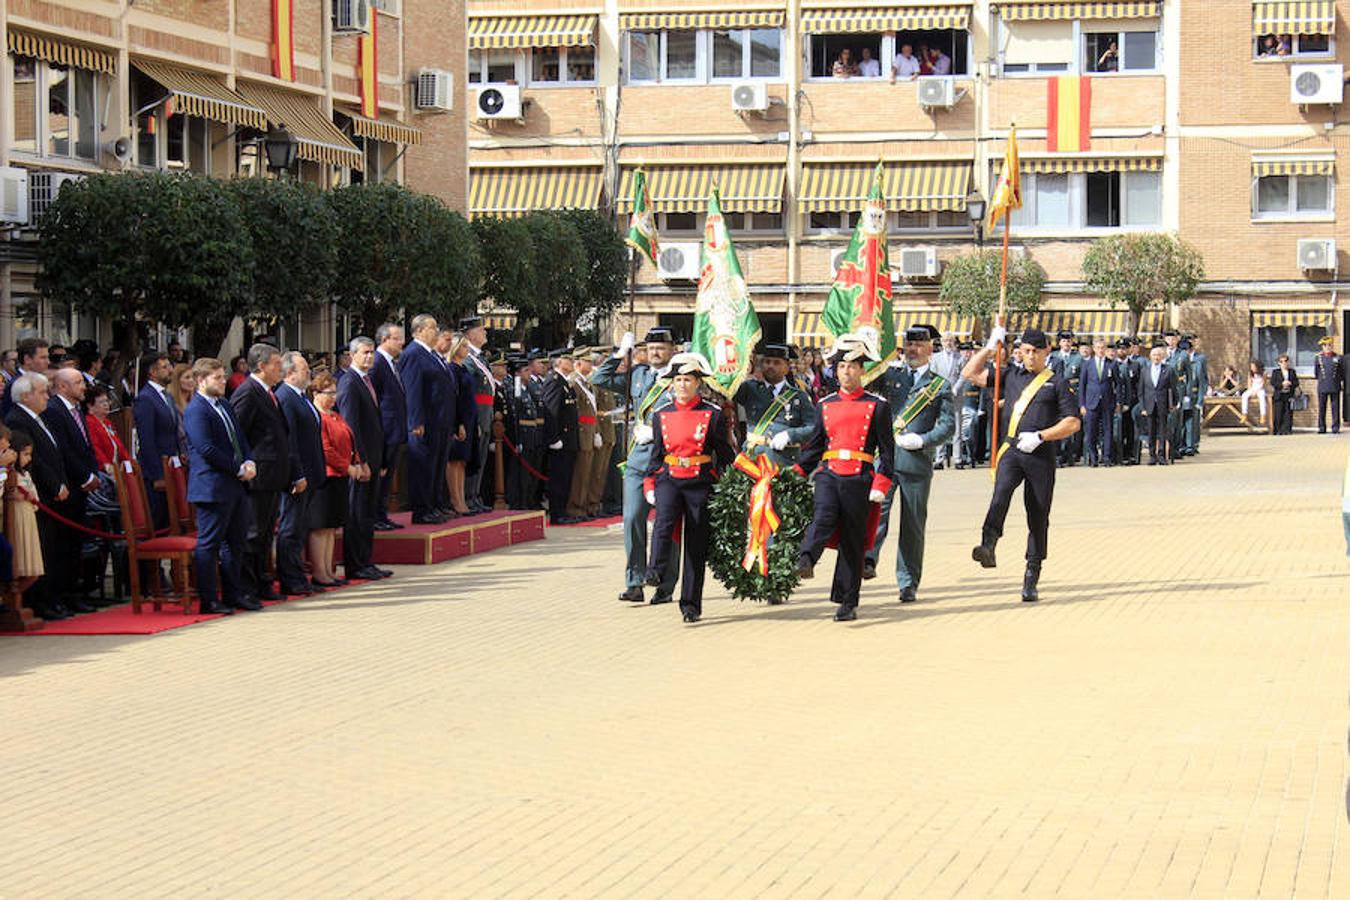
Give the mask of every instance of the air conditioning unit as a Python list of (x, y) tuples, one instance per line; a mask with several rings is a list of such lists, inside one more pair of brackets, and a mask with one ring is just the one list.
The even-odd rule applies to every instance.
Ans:
[(31, 223), (37, 223), (55, 200), (66, 183), (84, 180), (85, 175), (62, 172), (31, 172), (28, 179), (28, 209)]
[(453, 107), (453, 73), (441, 69), (424, 68), (417, 71), (414, 83), (414, 104), (416, 109), (425, 110), (451, 111)]
[(950, 108), (956, 104), (956, 88), (954, 79), (947, 76), (927, 76), (918, 78), (918, 101), (921, 106)]
[(1300, 239), (1297, 243), (1298, 262), (1300, 269), (1305, 271), (1318, 270), (1335, 270), (1337, 266), (1336, 243), (1334, 239)]
[(731, 90), (731, 100), (733, 112), (761, 112), (768, 109), (769, 103), (766, 82), (744, 81), (733, 84)]
[(29, 221), (28, 171), (22, 168), (12, 167), (0, 167), (0, 222), (26, 225)]
[(366, 33), (370, 32), (371, 0), (333, 0), (333, 27), (335, 32), (342, 33)]
[(520, 87), (515, 85), (498, 85), (478, 89), (476, 96), (476, 119), (522, 119), (522, 104)]
[(701, 242), (679, 242), (673, 243), (661, 242), (658, 258), (658, 273), (660, 278), (667, 281), (680, 280), (695, 281), (699, 278), (701, 246)]
[(936, 278), (940, 273), (940, 266), (935, 248), (930, 247), (902, 248), (899, 254), (899, 274), (906, 278)]
[(1339, 64), (1303, 64), (1290, 66), (1291, 88), (1291, 102), (1302, 105), (1315, 104), (1341, 104), (1343, 97), (1343, 66)]

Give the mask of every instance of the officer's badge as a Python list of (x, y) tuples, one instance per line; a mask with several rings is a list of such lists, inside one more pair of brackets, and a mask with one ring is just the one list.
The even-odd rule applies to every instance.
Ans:
[(703, 441), (707, 433), (707, 427), (706, 423), (700, 423), (695, 427), (693, 435), (695, 440), (701, 442)]

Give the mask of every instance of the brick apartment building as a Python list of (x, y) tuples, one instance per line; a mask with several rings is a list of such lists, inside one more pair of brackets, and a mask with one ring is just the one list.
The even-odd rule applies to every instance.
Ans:
[[(645, 166), (667, 251), (698, 242), (708, 188), (718, 183), (767, 336), (823, 344), (820, 310), (877, 160), (888, 163), (892, 265), (905, 270), (895, 287), (901, 322), (923, 318), (960, 333), (971, 327), (941, 314), (936, 301), (942, 263), (974, 248), (978, 236), (967, 204), (988, 196), (1011, 122), (1019, 127), (1027, 202), (1014, 225), (1014, 246), (1040, 263), (1049, 275), (1043, 323), (1095, 333), (1124, 333), (1126, 315), (1083, 293), (1080, 263), (1092, 239), (1128, 229), (1178, 232), (1204, 253), (1208, 278), (1200, 298), (1143, 322), (1145, 332), (1173, 324), (1205, 337), (1213, 365), (1293, 351), (1306, 367), (1323, 333), (1345, 335), (1350, 317), (1339, 276), (1350, 217), (1338, 215), (1338, 154), (1349, 145), (1339, 114), (1342, 45), (1350, 1), (1186, 0), (932, 0), (863, 4), (823, 0), (709, 3), (705, 0), (634, 0), (566, 6), (547, 0), (469, 0), (467, 92), (471, 215), (508, 215), (539, 207), (586, 206), (628, 212), (632, 171)], [(688, 330), (695, 293), (677, 254), (670, 255), (666, 278), (644, 265), (637, 298), (638, 328), (663, 320)], [(1088, 75), (1089, 99), (1079, 106), (1085, 150), (1050, 153), (1047, 139), (1049, 79)], [(903, 46), (936, 48), (943, 79), (890, 79), (894, 59)], [(859, 67), (846, 79), (834, 75), (845, 50)], [(1304, 104), (1290, 100), (1297, 78), (1312, 94)]]
[[(85, 336), (108, 342), (112, 326), (38, 301), (32, 283), (34, 268), (31, 224), (66, 177), (102, 171), (161, 169), (222, 177), (265, 175), (261, 138), (280, 122), (298, 139), (296, 176), (323, 186), (389, 179), (437, 196), (462, 211), (467, 201), (466, 120), (462, 102), (466, 54), (463, 0), (0, 0), (0, 29), (8, 55), (0, 73), (0, 181), (5, 221), (0, 222), (0, 347), (33, 332), (68, 341)], [(315, 316), (281, 322), (280, 337), (291, 345), (326, 351), (345, 333), (340, 319), (327, 310)], [(426, 108), (437, 100), (430, 90), (414, 91), (420, 73), (448, 72), (441, 80), (444, 108)], [(363, 84), (361, 67), (363, 46), (375, 62)], [(125, 139), (120, 159), (116, 141)]]

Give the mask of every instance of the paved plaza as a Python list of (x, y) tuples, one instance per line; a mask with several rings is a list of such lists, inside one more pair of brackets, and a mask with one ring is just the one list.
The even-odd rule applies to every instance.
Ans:
[(1347, 824), (1350, 573), (1338, 512), (1348, 437), (1209, 438), (1200, 457), (1170, 468), (1061, 471), (1040, 605), (1019, 604), (1022, 508), (1015, 502), (998, 570), (982, 570), (968, 558), (991, 487), (987, 470), (936, 475), (925, 581), (917, 605), (896, 605), (889, 547), (854, 624), (834, 624), (825, 595), (833, 553), (790, 605), (769, 608), (730, 600), (712, 580), (703, 623), (684, 627), (674, 606), (630, 608), (616, 601), (623, 555), (618, 530), (552, 529), (548, 540), (433, 568), (403, 567), (392, 581), (150, 637), (0, 639), (0, 681), (6, 712), (0, 734), (1, 897), (680, 896), (1350, 897), (1350, 829)]

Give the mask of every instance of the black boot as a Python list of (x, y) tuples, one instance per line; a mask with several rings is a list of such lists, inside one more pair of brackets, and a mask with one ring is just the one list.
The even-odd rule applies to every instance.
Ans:
[(1028, 564), (1024, 577), (1021, 598), (1023, 602), (1035, 602), (1039, 600), (1039, 596), (1037, 588), (1038, 582), (1040, 575), (1040, 568), (1038, 564)]
[(997, 539), (986, 536), (984, 536), (981, 543), (972, 549), (972, 559), (980, 563), (983, 568), (992, 568), (996, 567), (995, 545)]
[(809, 556), (804, 555), (799, 558), (796, 573), (799, 579), (804, 580), (813, 578), (814, 574), (814, 565)]

